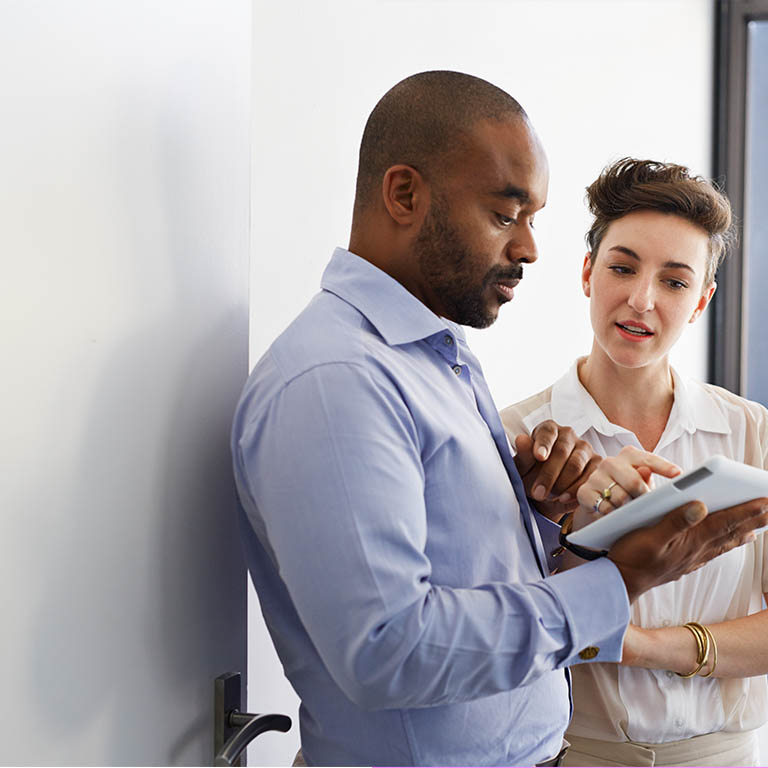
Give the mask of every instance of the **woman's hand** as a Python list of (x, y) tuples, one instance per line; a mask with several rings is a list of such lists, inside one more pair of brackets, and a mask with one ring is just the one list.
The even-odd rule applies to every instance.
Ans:
[(579, 506), (575, 513), (573, 531), (582, 527), (633, 499), (651, 490), (651, 475), (655, 473), (670, 478), (680, 475), (681, 469), (677, 466), (656, 455), (632, 446), (626, 446), (615, 456), (603, 459), (578, 490), (577, 495)]

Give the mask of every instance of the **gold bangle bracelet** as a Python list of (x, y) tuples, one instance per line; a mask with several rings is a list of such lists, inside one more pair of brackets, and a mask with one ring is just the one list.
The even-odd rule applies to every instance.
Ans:
[(710, 636), (703, 625), (695, 621), (689, 623), (694, 630), (698, 632), (702, 642), (703, 648), (703, 657), (701, 666), (699, 672), (707, 665), (711, 649)]
[(702, 674), (701, 677), (706, 678), (711, 676), (715, 670), (718, 658), (717, 649), (717, 644), (713, 634), (707, 626), (702, 625), (702, 627), (707, 634), (710, 642), (710, 646), (712, 650), (712, 665), (710, 669), (706, 674)]
[(676, 673), (680, 678), (691, 678), (698, 674), (702, 668), (706, 665), (709, 657), (710, 647), (710, 634), (702, 625), (697, 622), (688, 622), (682, 626), (690, 631), (696, 640), (697, 648), (697, 656), (696, 660), (697, 666), (688, 674)]

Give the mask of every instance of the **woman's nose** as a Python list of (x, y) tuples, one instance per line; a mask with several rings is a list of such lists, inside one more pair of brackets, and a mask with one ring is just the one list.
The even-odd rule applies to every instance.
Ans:
[(636, 284), (630, 294), (628, 302), (631, 308), (638, 312), (646, 312), (652, 310), (655, 302), (654, 297), (654, 290), (651, 282), (643, 282)]

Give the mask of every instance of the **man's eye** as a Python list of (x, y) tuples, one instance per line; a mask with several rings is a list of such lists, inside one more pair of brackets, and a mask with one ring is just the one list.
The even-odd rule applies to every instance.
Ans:
[(497, 213), (496, 215), (499, 222), (502, 226), (506, 227), (514, 223), (516, 223), (516, 219), (510, 217), (503, 214)]

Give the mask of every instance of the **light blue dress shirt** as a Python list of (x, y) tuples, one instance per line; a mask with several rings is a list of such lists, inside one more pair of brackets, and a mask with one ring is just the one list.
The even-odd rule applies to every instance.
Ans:
[(616, 567), (606, 558), (549, 578), (540, 530), (526, 501), (507, 440), (478, 362), (467, 346), (461, 327), (435, 315), (386, 273), (348, 251), (337, 249), (323, 277), (321, 291), (259, 361), (248, 381), (236, 413), (232, 445), (248, 564), (268, 627), (287, 675), (302, 701), (300, 716), (303, 752), (309, 765), (530, 765), (556, 754), (571, 713), (566, 669), (587, 645), (600, 648), (596, 661), (618, 661), (629, 614), (626, 592)]

